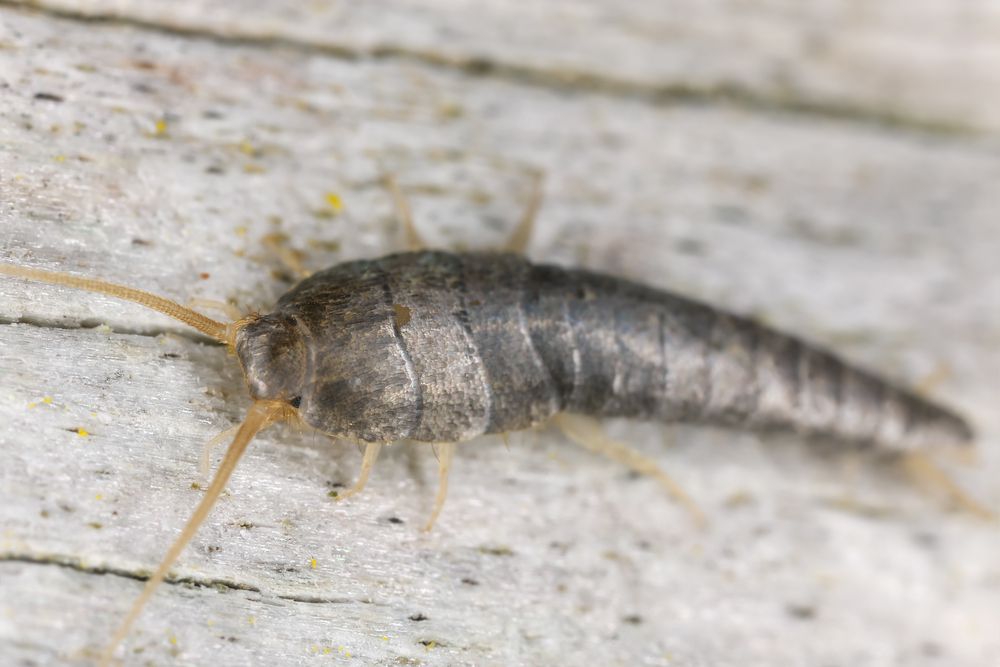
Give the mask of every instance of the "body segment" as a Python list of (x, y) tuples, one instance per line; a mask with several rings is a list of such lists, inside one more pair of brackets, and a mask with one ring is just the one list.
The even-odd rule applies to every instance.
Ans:
[(783, 428), (893, 449), (966, 442), (972, 435), (963, 421), (947, 411), (850, 366), (826, 352), (761, 325), (669, 293), (600, 274), (532, 263), (514, 254), (411, 252), (342, 264), (308, 278), (282, 297), (272, 313), (242, 330), (236, 342), (249, 379), (256, 373), (252, 339), (278, 319), (294, 323), (309, 353), (295, 397), (304, 421), (325, 432), (373, 443), (403, 439), (448, 442), (531, 427), (562, 411), (598, 416), (680, 421), (766, 429)]

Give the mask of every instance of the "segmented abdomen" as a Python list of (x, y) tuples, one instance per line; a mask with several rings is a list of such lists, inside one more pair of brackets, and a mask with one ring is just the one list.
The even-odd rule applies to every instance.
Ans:
[[(558, 411), (757, 428), (785, 428), (895, 449), (964, 442), (972, 438), (968, 426), (952, 413), (845, 364), (828, 353), (756, 323), (671, 294), (604, 275), (531, 263), (514, 255), (424, 252), (390, 255), (379, 260), (344, 264), (309, 279), (279, 301), (279, 308), (291, 308), (314, 331), (323, 322), (325, 339), (315, 346), (337, 356), (317, 360), (314, 391), (319, 408), (314, 426), (331, 432), (348, 429), (360, 439), (464, 440), (479, 434), (518, 430), (542, 422)], [(350, 412), (335, 413), (339, 406), (350, 406)]]
[(533, 342), (558, 386), (564, 410), (594, 415), (650, 418), (762, 429), (782, 428), (894, 449), (966, 443), (973, 437), (967, 424), (950, 412), (849, 365), (828, 352), (754, 322), (681, 297), (606, 276), (548, 266), (533, 266), (528, 275), (525, 304)]

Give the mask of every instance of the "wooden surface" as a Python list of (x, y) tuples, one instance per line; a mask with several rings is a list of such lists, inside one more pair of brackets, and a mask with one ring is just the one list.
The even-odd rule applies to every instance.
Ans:
[(411, 61), (544, 86), (597, 89), (655, 100), (727, 99), (741, 104), (953, 131), (1000, 132), (1000, 2), (989, 0), (946, 2), (936, 0), (827, 0), (819, 3), (790, 0), (624, 0), (546, 0), (542, 2), (510, 2), (506, 0), (382, 0), (378, 2), (340, 2), (324, 0), (296, 3), (256, 0), (220, 3), (207, 0), (37, 0), (25, 3), (76, 17), (127, 22), (149, 28), (266, 45), (291, 45), (344, 57), (367, 57)]
[[(883, 44), (828, 72), (789, 50), (786, 97), (751, 75), (740, 95), (658, 95), (697, 77), (671, 49), (688, 49), (705, 74), (704, 90), (743, 71), (766, 73), (772, 47), (830, 25), (825, 16), (768, 3), (704, 16), (679, 8), (666, 23), (622, 3), (489, 4), (310, 5), (311, 13), (265, 2), (207, 12), (196, 3), (39, 3), (43, 9), (0, 7), (0, 260), (103, 277), (183, 300), (195, 297), (231, 300), (244, 309), (266, 308), (290, 283), (261, 237), (281, 232), (313, 268), (399, 248), (399, 235), (380, 175), (393, 172), (408, 194), (425, 237), (442, 247), (496, 247), (517, 222), (537, 168), (547, 172), (546, 197), (530, 252), (534, 259), (586, 266), (691, 294), (806, 335), (890, 377), (914, 384), (930, 379), (931, 392), (970, 416), (981, 433), (980, 462), (954, 474), (986, 504), (1000, 509), (1000, 416), (995, 409), (1000, 361), (1000, 156), (996, 151), (995, 3), (966, 3), (954, 10), (890, 1), (834, 42)], [(216, 510), (127, 641), (126, 664), (255, 664), (988, 665), (1000, 652), (1000, 539), (996, 526), (951, 511), (875, 462), (818, 453), (795, 437), (758, 437), (715, 430), (612, 422), (609, 431), (660, 461), (709, 514), (711, 526), (702, 532), (654, 484), (583, 452), (549, 430), (459, 447), (449, 501), (434, 533), (419, 532), (434, 496), (436, 464), (428, 448), (397, 446), (384, 453), (366, 493), (339, 506), (327, 494), (353, 479), (361, 459), (354, 447), (277, 427), (257, 439)], [(199, 498), (197, 465), (203, 442), (239, 421), (248, 404), (238, 368), (225, 352), (163, 317), (102, 297), (2, 278), (0, 289), (0, 656), (5, 664), (83, 664), (103, 644)]]

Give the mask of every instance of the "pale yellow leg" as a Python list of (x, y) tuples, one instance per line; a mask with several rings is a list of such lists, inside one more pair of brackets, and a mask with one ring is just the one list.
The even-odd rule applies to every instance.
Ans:
[(924, 452), (910, 452), (904, 455), (902, 462), (905, 470), (913, 481), (928, 490), (944, 492), (948, 499), (961, 509), (981, 518), (992, 521), (996, 520), (996, 514), (990, 509), (981, 504), (965, 492), (939, 467)]
[(859, 479), (862, 473), (862, 465), (871, 462), (870, 456), (866, 459), (861, 451), (849, 449), (834, 461), (839, 470), (838, 480), (841, 482), (842, 494), (823, 498), (822, 502), (835, 509), (865, 518), (885, 517), (891, 513), (893, 509), (878, 502), (873, 502), (865, 498), (863, 494), (859, 494)]
[(447, 495), (448, 485), (448, 477), (455, 449), (455, 443), (439, 443), (437, 446), (437, 451), (439, 466), (439, 487), (436, 495), (434, 508), (430, 517), (423, 531), (430, 531), (440, 514)]
[(590, 451), (604, 455), (622, 464), (639, 473), (653, 477), (663, 486), (671, 497), (685, 507), (700, 527), (706, 524), (705, 516), (689, 496), (653, 461), (625, 444), (612, 440), (605, 435), (599, 423), (595, 419), (580, 415), (561, 413), (553, 417), (553, 422), (572, 440)]
[(535, 175), (532, 193), (529, 203), (518, 225), (505, 245), (505, 250), (519, 254), (525, 254), (531, 239), (536, 218), (542, 202), (544, 176), (539, 173)]
[(417, 251), (425, 249), (427, 245), (420, 235), (414, 223), (411, 209), (395, 178), (388, 174), (383, 177), (384, 184), (389, 191), (393, 199), (398, 220), (403, 228), (407, 249), (411, 251)]
[(220, 433), (204, 444), (202, 451), (199, 468), (200, 474), (204, 477), (208, 476), (210, 469), (210, 458), (212, 450), (218, 445), (236, 434), (241, 426), (237, 425), (226, 430)]
[(339, 501), (354, 495), (363, 490), (366, 485), (370, 475), (371, 470), (377, 459), (383, 443), (366, 443), (364, 453), (361, 470), (358, 478), (356, 482), (351, 488), (344, 492), (337, 495), (337, 500)]
[(269, 234), (262, 239), (263, 244), (278, 257), (288, 270), (292, 272), (297, 278), (301, 279), (308, 278), (313, 272), (307, 269), (302, 262), (304, 255), (299, 251), (294, 250), (286, 245), (287, 237), (283, 234)]
[(933, 370), (919, 381), (914, 389), (917, 394), (921, 396), (926, 397), (932, 393), (937, 387), (949, 379), (952, 375), (952, 371), (949, 365), (944, 362), (939, 362)]

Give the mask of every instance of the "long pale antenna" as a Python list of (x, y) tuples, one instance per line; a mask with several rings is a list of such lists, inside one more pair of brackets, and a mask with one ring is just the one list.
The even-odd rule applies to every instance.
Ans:
[(216, 473), (203, 498), (166, 554), (155, 572), (146, 583), (144, 588), (102, 654), (99, 664), (103, 667), (110, 665), (116, 648), (125, 638), (146, 604), (163, 581), (171, 568), (205, 519), (218, 499), (237, 464), (253, 437), (272, 422), (282, 419), (290, 408), (287, 403), (275, 401), (256, 401), (252, 405), (221, 462)]
[(62, 285), (105, 294), (137, 303), (181, 321), (209, 336), (224, 343), (229, 343), (226, 324), (211, 319), (193, 310), (169, 300), (144, 291), (94, 279), (80, 277), (68, 274), (24, 267), (0, 262), (0, 274), (58, 285)]

